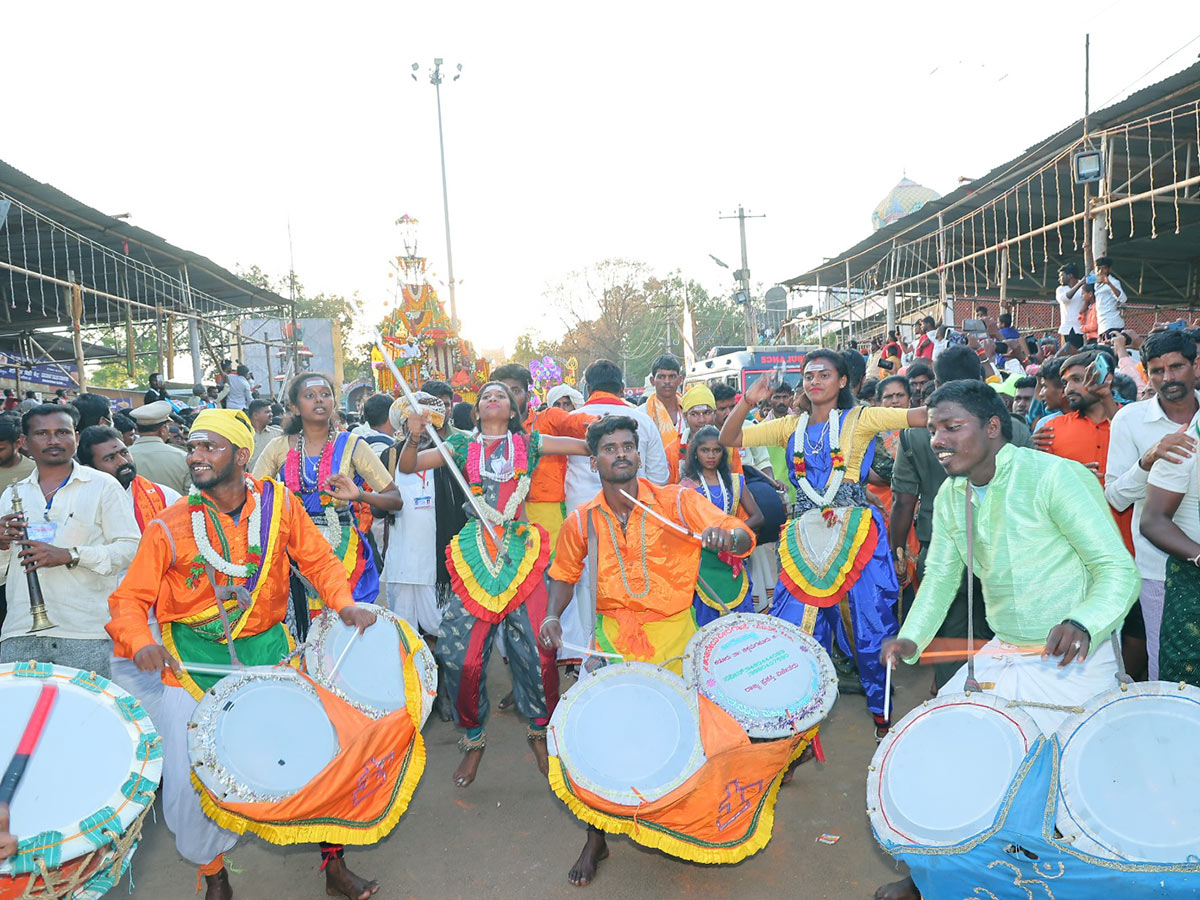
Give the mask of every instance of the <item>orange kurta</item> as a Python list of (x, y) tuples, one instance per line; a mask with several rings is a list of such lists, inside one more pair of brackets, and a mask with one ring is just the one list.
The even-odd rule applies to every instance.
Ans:
[[(588, 550), (587, 522), (590, 515), (598, 543), (596, 612), (615, 620), (618, 626), (617, 649), (632, 658), (644, 659), (655, 655), (643, 627), (691, 610), (702, 548), (699, 542), (669, 527), (635, 506), (623, 531), (602, 492), (567, 516), (558, 542), (555, 560), (548, 573), (552, 579), (573, 584), (581, 577)], [(710, 527), (747, 530), (739, 518), (725, 514), (696, 492), (678, 485), (657, 486), (644, 479), (638, 479), (638, 499), (671, 521), (677, 522), (697, 534)], [(740, 556), (747, 557), (754, 549), (753, 534), (749, 545)]]
[[(111, 620), (106, 629), (114, 642), (114, 653), (130, 659), (140, 650), (157, 643), (148, 625), (149, 611), (154, 607), (159, 623), (170, 623), (210, 613), (216, 616), (216, 599), (212, 584), (202, 575), (187, 584), (198, 549), (193, 535), (187, 498), (174, 503), (148, 524), (129, 571), (109, 600)], [(273, 483), (279, 498), (275, 539), (263, 549), (261, 585), (254, 602), (238, 622), (238, 634), (246, 637), (264, 632), (284, 620), (289, 600), (289, 554), (304, 575), (318, 589), (326, 605), (339, 611), (353, 603), (343, 566), (302, 506), (280, 481)], [(238, 522), (220, 512), (218, 517), (233, 560), (244, 561), (248, 552), (248, 525), (255, 505), (249, 492)], [(219, 538), (206, 517), (209, 539), (214, 547), (220, 547)], [(167, 668), (163, 681), (171, 686), (180, 684)], [(217, 573), (220, 583), (243, 583), (245, 579), (231, 579)], [(236, 606), (235, 599), (226, 602), (228, 610)], [(254, 482), (259, 490), (266, 480)]]
[[(549, 407), (540, 411), (529, 410), (524, 423), (525, 432), (531, 433), (535, 430), (544, 435), (585, 438), (587, 428), (597, 417), (589, 415), (571, 413), (558, 407)], [(527, 503), (561, 503), (565, 501), (565, 479), (567, 460), (563, 455), (543, 456), (532, 474)]]

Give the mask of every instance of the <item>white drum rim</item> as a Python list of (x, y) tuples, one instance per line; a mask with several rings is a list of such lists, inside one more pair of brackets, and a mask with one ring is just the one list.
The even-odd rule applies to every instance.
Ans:
[[(137, 699), (110, 680), (70, 667), (46, 663), (9, 663), (0, 665), (0, 685), (17, 681), (33, 683), (54, 679), (61, 690), (77, 691), (111, 710), (120, 720), (131, 740), (131, 758), (130, 778), (135, 775), (145, 780), (147, 802), (126, 795), (118, 784), (106, 806), (114, 810), (119, 827), (111, 827), (112, 831), (124, 834), (147, 806), (152, 805), (162, 773), (162, 741), (149, 716)], [(98, 848), (94, 840), (81, 833), (68, 837), (60, 831), (64, 838), (60, 845), (60, 862), (69, 862), (112, 843), (106, 839)], [(11, 875), (13, 858), (0, 861), (0, 875)], [(96, 691), (84, 686), (76, 679), (85, 679), (96, 686)], [(138, 760), (139, 749), (144, 747), (149, 758)], [(98, 808), (79, 820), (82, 821), (98, 813)]]
[[(331, 609), (325, 609), (310, 625), (310, 632), (305, 645), (303, 658), (305, 671), (316, 683), (356, 709), (374, 719), (378, 719), (390, 714), (403, 706), (390, 709), (374, 706), (348, 694), (341, 686), (331, 681), (324, 670), (324, 646), (335, 626), (341, 622), (338, 614)], [(420, 684), (422, 700), (421, 717), (417, 727), (420, 731), (431, 713), (438, 685), (436, 660), (425, 641), (418, 638), (418, 645), (410, 650)], [(373, 604), (361, 604), (381, 618), (375, 627), (387, 622), (400, 634), (400, 617), (388, 608)]]
[[(294, 795), (295, 791), (276, 793), (254, 791), (248, 788), (221, 762), (214, 742), (217, 731), (217, 720), (229, 698), (244, 686), (261, 683), (265, 680), (288, 685), (305, 693), (319, 703), (319, 696), (313, 687), (301, 674), (290, 668), (281, 667), (269, 674), (247, 674), (229, 675), (217, 682), (199, 702), (188, 723), (187, 739), (189, 760), (196, 778), (220, 802), (278, 802)], [(333, 735), (334, 746), (340, 748), (333, 723), (326, 717), (325, 721)], [(336, 750), (330, 761), (338, 755)]]
[[(1018, 706), (1010, 705), (1011, 700), (986, 692), (946, 694), (926, 700), (908, 713), (896, 723), (878, 745), (869, 765), (866, 790), (867, 810), (876, 839), (882, 843), (892, 846), (927, 847), (943, 847), (956, 846), (986, 834), (991, 826), (973, 834), (964, 834), (945, 840), (917, 840), (894, 827), (889, 820), (884, 807), (883, 777), (888, 757), (912, 724), (940, 708), (957, 706), (966, 703), (990, 710), (1009, 720), (1021, 735), (1026, 747), (1025, 757), (1043, 735), (1031, 716)], [(1003, 806), (1004, 800), (1002, 796), (997, 809)], [(1019, 774), (1020, 766), (1012, 774)]]
[(1186, 683), (1154, 681), (1133, 683), (1108, 690), (1096, 695), (1083, 704), (1082, 712), (1069, 715), (1057, 729), (1054, 736), (1059, 747), (1058, 776), (1056, 780), (1056, 824), (1063, 841), (1075, 849), (1104, 859), (1143, 863), (1182, 864), (1190, 860), (1148, 859), (1136, 854), (1122, 853), (1119, 848), (1111, 846), (1110, 838), (1096, 834), (1077, 818), (1075, 810), (1083, 804), (1076, 802), (1076, 786), (1068, 776), (1068, 769), (1082, 733), (1097, 714), (1114, 705), (1144, 697), (1160, 697), (1194, 703), (1200, 712), (1200, 688)]
[[(666, 668), (645, 662), (625, 661), (601, 667), (576, 683), (561, 697), (551, 718), (547, 732), (549, 752), (558, 758), (566, 774), (582, 788), (613, 803), (634, 807), (644, 800), (648, 802), (666, 795), (675, 790), (695, 774), (707, 760), (700, 732), (699, 707), (696, 693), (688, 687), (681, 677)], [(669, 685), (693, 714), (694, 747), (680, 772), (651, 795), (645, 793), (641, 799), (629, 789), (618, 789), (603, 785), (598, 785), (573, 773), (571, 764), (572, 754), (569, 748), (566, 752), (557, 735), (564, 731), (573, 706), (590, 686), (605, 680), (626, 676), (631, 672), (647, 676), (659, 684)]]
[[(827, 718), (838, 698), (838, 675), (828, 654), (820, 642), (794, 624), (778, 617), (757, 613), (731, 613), (714, 620), (696, 631), (689, 640), (684, 652), (683, 669), (685, 683), (731, 715), (744, 729), (750, 737), (769, 739), (785, 738), (808, 730)], [(765, 627), (787, 636), (810, 651), (817, 664), (819, 684), (823, 687), (813, 704), (801, 716), (775, 715), (768, 716), (756, 715), (753, 710), (730, 709), (704, 688), (699, 670), (702, 649), (717, 631), (743, 624), (752, 627)]]

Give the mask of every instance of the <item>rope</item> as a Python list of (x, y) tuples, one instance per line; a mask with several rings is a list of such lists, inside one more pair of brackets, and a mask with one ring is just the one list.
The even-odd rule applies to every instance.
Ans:
[(1014, 700), (1007, 701), (1007, 707), (1031, 707), (1059, 711), (1076, 714), (1081, 714), (1085, 711), (1083, 707), (1056, 704), (1033, 701)]

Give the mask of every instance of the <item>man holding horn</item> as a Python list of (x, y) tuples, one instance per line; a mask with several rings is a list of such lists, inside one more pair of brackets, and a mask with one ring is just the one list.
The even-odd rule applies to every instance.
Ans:
[[(112, 618), (107, 627), (117, 655), (133, 659), (142, 671), (161, 671), (164, 684), (159, 725), (164, 744), (163, 789), (165, 821), (174, 834), (180, 855), (197, 866), (207, 881), (206, 900), (229, 900), (232, 896), (223, 855), (235, 845), (238, 836), (209, 820), (191, 783), (186, 729), (199, 700), (219, 677), (188, 673), (187, 664), (275, 665), (288, 655), (293, 646), (283, 623), (289, 599), (289, 555), (344, 623), (364, 629), (375, 622), (374, 612), (353, 603), (343, 567), (305, 510), (280, 481), (248, 478), (245, 471), (254, 447), (254, 431), (244, 411), (213, 409), (198, 414), (188, 437), (188, 463), (194, 488), (185, 500), (174, 503), (149, 523), (128, 574), (108, 600)], [(326, 846), (323, 851), (327, 893), (363, 900), (378, 891), (378, 885), (358, 877), (347, 868), (338, 847)], [(331, 481), (326, 489), (340, 500), (354, 500), (358, 489), (346, 480)], [(146, 620), (153, 607), (162, 629), (162, 645), (156, 642)], [(217, 600), (217, 585), (242, 593)]]

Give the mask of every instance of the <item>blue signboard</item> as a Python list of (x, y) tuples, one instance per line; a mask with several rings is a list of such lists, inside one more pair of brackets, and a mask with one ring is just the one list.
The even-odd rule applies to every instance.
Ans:
[[(63, 365), (39, 363), (31, 366), (20, 366), (20, 380), (23, 384), (35, 384), (56, 388), (78, 388), (75, 378), (76, 368), (75, 363), (64, 363)], [(17, 365), (23, 361), (18, 357), (10, 354), (0, 353), (0, 378), (16, 381), (17, 377)]]

